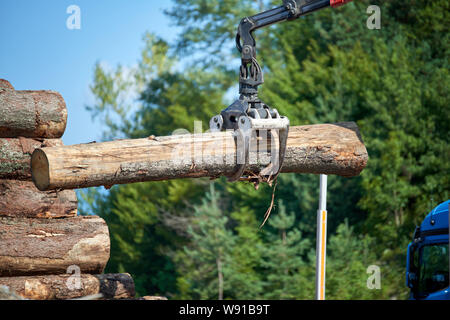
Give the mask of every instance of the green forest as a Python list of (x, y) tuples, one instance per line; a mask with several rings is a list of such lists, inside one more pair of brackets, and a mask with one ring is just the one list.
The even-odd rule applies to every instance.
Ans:
[[(264, 70), (265, 82), (259, 89), (262, 100), (289, 118), (292, 126), (298, 125), (352, 121), (357, 123), (369, 155), (368, 165), (358, 177), (328, 176), (328, 224), (326, 299), (406, 299), (408, 295), (405, 279), (406, 249), (416, 227), (435, 205), (449, 198), (450, 155), (449, 140), (449, 55), (450, 5), (448, 0), (415, 0), (355, 1), (340, 8), (322, 10), (292, 22), (284, 22), (256, 32), (258, 60)], [(173, 299), (315, 299), (315, 253), (319, 176), (303, 174), (281, 174), (278, 179), (274, 209), (265, 227), (258, 229), (272, 196), (272, 187), (262, 184), (257, 191), (249, 182), (230, 183), (224, 179), (188, 179), (119, 185), (106, 192), (104, 188), (92, 188), (79, 191), (83, 199), (81, 214), (98, 214), (108, 222), (111, 238), (111, 258), (105, 272), (128, 272), (134, 277), (138, 295), (161, 295)], [(169, 135), (179, 127), (193, 132), (194, 121), (202, 121), (204, 130), (208, 129), (209, 119), (231, 103), (237, 95), (239, 57), (234, 45), (236, 29), (241, 18), (281, 5), (282, 1), (228, 0), (173, 0), (174, 8), (165, 12), (180, 32), (173, 44), (143, 30), (141, 55), (133, 66), (104, 67), (100, 62), (94, 66), (91, 89), (96, 102), (86, 107), (94, 118), (103, 123), (103, 140)], [(381, 9), (381, 29), (368, 29), (368, 5), (378, 5)], [(379, 266), (381, 273), (381, 289), (367, 289), (368, 269), (371, 265)]]

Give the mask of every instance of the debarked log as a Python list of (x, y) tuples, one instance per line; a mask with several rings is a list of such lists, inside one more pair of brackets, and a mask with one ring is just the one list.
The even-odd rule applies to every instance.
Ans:
[[(177, 135), (130, 140), (120, 140), (108, 142), (36, 149), (31, 157), (32, 178), (39, 190), (84, 188), (103, 185), (107, 187), (117, 184), (166, 179), (230, 176), (238, 169), (235, 139), (232, 132)], [(358, 175), (364, 168), (368, 159), (367, 151), (359, 133), (357, 125), (351, 121), (343, 123), (310, 125), (290, 127), (282, 172), (325, 174), (332, 174), (349, 177)], [(254, 141), (247, 172), (257, 174), (269, 164), (265, 162), (269, 158), (270, 143), (259, 145)]]
[(135, 289), (134, 282), (131, 276), (127, 273), (119, 274), (102, 274), (98, 275), (82, 274), (77, 274), (73, 269), (71, 274), (36, 276), (4, 277), (0, 277), (0, 285), (5, 285), (21, 296), (27, 299), (38, 300), (57, 300), (74, 299), (92, 295), (102, 294), (102, 299), (129, 299), (135, 297)]
[(78, 203), (76, 194), (74, 190), (65, 190), (59, 191), (55, 190), (49, 191), (39, 191), (31, 181), (5, 180), (0, 180), (0, 216), (20, 217), (39, 218), (58, 218), (76, 216)]
[(108, 227), (102, 218), (95, 216), (78, 216), (61, 219), (45, 219), (0, 217), (0, 276), (40, 275), (49, 274), (65, 274), (70, 266), (75, 266), (83, 273), (102, 274), (110, 255), (110, 243)]
[(63, 134), (65, 130), (67, 121), (67, 112), (66, 105), (63, 98), (59, 93), (52, 91), (16, 91), (8, 81), (1, 79), (0, 82), (0, 137), (16, 137), (20, 136), (34, 138), (60, 138)]
[(0, 138), (0, 179), (31, 180), (31, 155), (36, 148), (55, 146), (62, 146), (63, 144), (61, 139), (37, 139), (18, 137), (20, 138)]

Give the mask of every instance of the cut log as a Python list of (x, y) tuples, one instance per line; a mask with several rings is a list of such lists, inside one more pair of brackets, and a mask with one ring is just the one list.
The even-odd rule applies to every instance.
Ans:
[(10, 82), (4, 79), (0, 79), (0, 89), (14, 90), (13, 86), (9, 83)]
[(59, 300), (72, 299), (97, 294), (102, 294), (104, 299), (127, 299), (135, 297), (135, 290), (133, 278), (128, 274), (104, 274), (98, 275), (78, 274), (69, 274), (38, 276), (4, 277), (0, 278), (0, 285), (4, 285), (8, 287), (24, 298), (35, 300)]
[(31, 169), (30, 165), (32, 152), (37, 148), (53, 146), (63, 146), (61, 139), (41, 139), (19, 138), (0, 138), (0, 179), (31, 180)]
[(19, 295), (7, 286), (3, 285), (0, 284), (0, 300), (24, 300), (26, 299)]
[(16, 137), (20, 136), (34, 138), (60, 138), (65, 131), (67, 119), (67, 112), (66, 105), (63, 98), (59, 93), (51, 91), (15, 91), (9, 82), (3, 79), (0, 83), (0, 137)]
[(133, 299), (135, 300), (149, 300), (154, 301), (169, 300), (165, 297), (161, 296), (145, 296), (137, 298)]
[(0, 217), (0, 276), (40, 275), (47, 274), (61, 274), (66, 273), (68, 267), (74, 265), (79, 267), (82, 273), (98, 274), (102, 273), (109, 259), (110, 249), (109, 233), (108, 228), (104, 220), (96, 216), (77, 217), (61, 219), (44, 219), (22, 218)]
[(75, 191), (71, 190), (55, 191), (39, 191), (31, 181), (5, 180), (0, 180), (0, 216), (20, 217), (39, 218), (56, 218), (77, 216), (77, 197)]
[[(115, 184), (183, 178), (230, 176), (238, 169), (235, 142), (232, 132), (219, 132), (190, 135), (177, 135), (156, 138), (152, 136), (144, 139), (112, 141), (108, 142), (36, 149), (32, 156), (32, 178), (39, 190), (83, 188), (103, 185), (108, 188)], [(344, 176), (356, 176), (362, 171), (368, 160), (367, 152), (355, 122), (299, 126), (290, 128), (285, 157), (282, 172), (329, 174)], [(268, 164), (262, 164), (260, 156), (266, 154), (267, 147), (260, 146), (259, 152), (253, 151), (248, 171), (257, 174)]]

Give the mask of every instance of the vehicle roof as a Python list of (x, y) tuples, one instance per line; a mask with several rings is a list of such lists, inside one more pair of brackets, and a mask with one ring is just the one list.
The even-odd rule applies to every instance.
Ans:
[(425, 218), (421, 225), (421, 231), (431, 230), (435, 229), (448, 228), (449, 226), (449, 208), (450, 200), (446, 200), (448, 201), (443, 202), (434, 208)]

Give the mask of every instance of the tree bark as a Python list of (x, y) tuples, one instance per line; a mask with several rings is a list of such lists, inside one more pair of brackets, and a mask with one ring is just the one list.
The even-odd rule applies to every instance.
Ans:
[[(230, 176), (239, 168), (236, 162), (236, 147), (232, 132), (220, 132), (191, 135), (176, 135), (165, 137), (113, 141), (109, 142), (36, 149), (32, 156), (32, 178), (39, 190), (83, 188), (103, 185), (108, 188), (113, 185), (154, 180), (163, 180), (180, 178), (215, 177), (223, 175)], [(342, 176), (357, 176), (367, 164), (368, 155), (356, 124), (352, 122), (346, 123), (310, 125), (290, 128), (282, 172), (326, 174), (334, 174)], [(267, 165), (254, 161), (248, 165), (248, 171), (256, 174)], [(256, 154), (260, 157), (264, 150), (258, 152), (253, 150), (251, 154), (254, 160)]]
[(15, 91), (9, 82), (3, 79), (0, 83), (0, 137), (16, 137), (20, 136), (34, 138), (60, 138), (65, 131), (67, 119), (67, 112), (66, 105), (63, 98), (59, 93), (51, 91)]
[(135, 290), (133, 278), (128, 274), (102, 274), (98, 275), (80, 274), (78, 278), (76, 274), (66, 274), (58, 275), (9, 277), (0, 278), (0, 285), (4, 285), (8, 287), (24, 298), (35, 300), (55, 300), (72, 299), (97, 294), (102, 294), (104, 299), (127, 299), (135, 297)]
[(0, 179), (28, 180), (31, 181), (31, 168), (30, 164), (31, 160), (31, 155), (36, 148), (56, 146), (63, 146), (61, 139), (32, 139), (19, 137), (21, 138), (0, 138)]
[(155, 301), (160, 301), (169, 300), (165, 297), (161, 296), (141, 296), (143, 297), (128, 299), (124, 299), (127, 300), (145, 300), (150, 301), (148, 300)]
[(79, 267), (82, 273), (98, 274), (103, 272), (110, 255), (110, 245), (108, 228), (104, 220), (96, 216), (77, 217), (61, 219), (40, 219), (0, 217), (0, 276), (40, 275), (49, 274), (59, 274), (66, 273), (68, 267), (74, 265)]
[(0, 300), (24, 300), (26, 299), (19, 295), (8, 287), (0, 284)]
[(39, 191), (31, 181), (4, 180), (0, 180), (0, 216), (20, 217), (39, 218), (56, 218), (77, 216), (77, 197), (75, 191), (71, 190), (55, 191), (47, 191), (45, 192)]
[(6, 80), (4, 79), (0, 79), (0, 90), (3, 89), (10, 90), (14, 90), (13, 86)]

